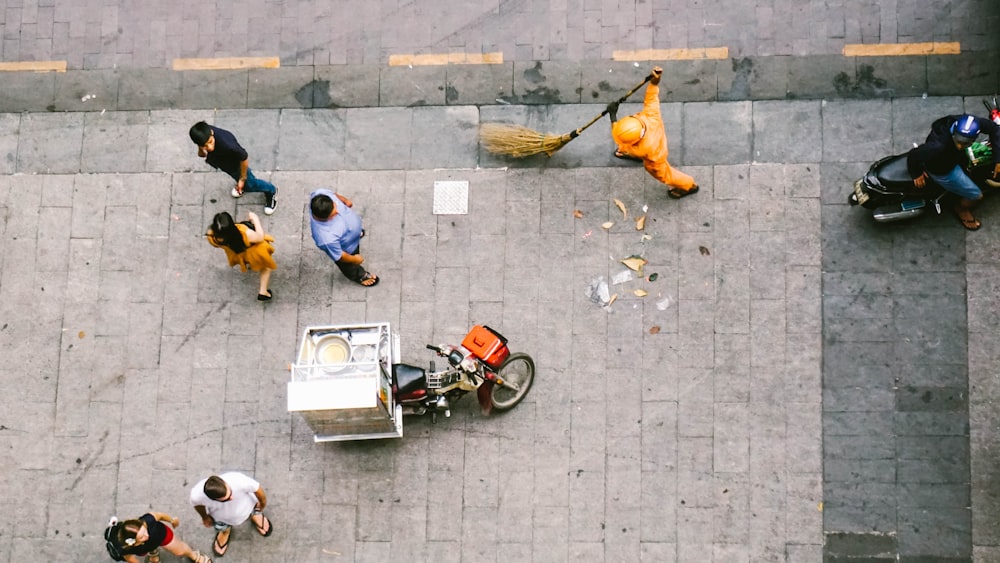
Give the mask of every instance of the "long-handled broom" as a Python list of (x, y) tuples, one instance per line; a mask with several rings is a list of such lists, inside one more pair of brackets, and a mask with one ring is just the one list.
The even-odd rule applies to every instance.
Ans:
[[(481, 142), (486, 150), (492, 153), (519, 158), (544, 153), (549, 157), (608, 113), (607, 108), (584, 125), (564, 135), (544, 134), (523, 126), (506, 124), (486, 123), (481, 126), (479, 136)], [(619, 99), (617, 103), (623, 103), (632, 95), (653, 78), (651, 73), (641, 82)]]

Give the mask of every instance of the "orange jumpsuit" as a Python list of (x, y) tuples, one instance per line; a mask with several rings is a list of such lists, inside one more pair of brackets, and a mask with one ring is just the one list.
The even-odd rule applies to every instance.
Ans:
[(668, 162), (668, 150), (667, 141), (660, 112), (659, 89), (658, 85), (650, 83), (646, 88), (643, 110), (633, 116), (641, 121), (645, 128), (645, 133), (641, 139), (633, 145), (625, 146), (618, 146), (619, 152), (642, 159), (645, 169), (654, 177), (668, 186), (677, 188), (684, 191), (689, 191), (694, 187), (695, 183), (692, 177), (671, 167)]

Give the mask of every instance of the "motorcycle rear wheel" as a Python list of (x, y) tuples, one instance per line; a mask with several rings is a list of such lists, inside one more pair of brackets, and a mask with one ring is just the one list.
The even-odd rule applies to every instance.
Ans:
[(491, 398), (492, 408), (497, 411), (503, 412), (511, 409), (523, 400), (532, 386), (535, 374), (535, 368), (533, 360), (530, 356), (524, 353), (512, 353), (498, 370), (498, 374), (503, 381), (513, 383), (518, 387), (516, 391), (506, 386), (496, 385), (492, 388)]

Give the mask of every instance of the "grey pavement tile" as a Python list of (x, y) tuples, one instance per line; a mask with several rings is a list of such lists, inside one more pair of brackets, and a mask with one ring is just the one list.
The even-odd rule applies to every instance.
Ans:
[(354, 107), (375, 107), (388, 104), (380, 103), (380, 68), (376, 65), (316, 65), (314, 82), (308, 85), (296, 94), (296, 98), (306, 99), (311, 94), (311, 104), (307, 105), (303, 103), (303, 107), (327, 108)]
[[(325, 107), (329, 104), (318, 106), (314, 103), (317, 83), (314, 77), (316, 67), (310, 65), (264, 69), (249, 69), (246, 98), (246, 108), (302, 108)], [(233, 107), (231, 104), (216, 107)]]
[(249, 70), (227, 70), (213, 71), (191, 70), (178, 72), (181, 77), (181, 95), (175, 107), (187, 109), (212, 109), (221, 107), (238, 109), (247, 107)]
[[(474, 148), (476, 144), (479, 116), (477, 108), (470, 106), (450, 108), (413, 108), (411, 125), (412, 131), (422, 140), (412, 145), (407, 166), (420, 169), (443, 168), (475, 168), (477, 163), (477, 155)], [(402, 127), (393, 127), (389, 127), (394, 131), (399, 131)]]
[(896, 535), (868, 532), (861, 532), (836, 532), (827, 534), (824, 549), (825, 555), (833, 557), (873, 557), (888, 556), (895, 553), (897, 548)]
[(146, 149), (150, 115), (146, 112), (115, 112), (107, 114), (84, 112), (84, 124), (81, 159), (81, 171), (93, 173), (98, 172), (144, 172), (146, 167)]
[(4, 95), (0, 100), (0, 112), (38, 112), (53, 111), (55, 94), (56, 73), (52, 72), (4, 72)]
[(729, 64), (729, 61), (722, 61), (711, 59), (699, 60), (649, 61), (653, 64), (658, 64), (664, 69), (661, 87), (663, 94), (662, 98), (677, 101), (715, 101), (723, 98), (720, 85), (716, 75), (720, 66)]
[(580, 63), (568, 61), (515, 61), (513, 67), (513, 95), (510, 101), (528, 105), (578, 103), (583, 102), (581, 78), (582, 69)]
[(858, 82), (854, 61), (839, 55), (792, 56), (788, 59), (787, 98), (791, 99), (804, 98), (817, 99), (832, 98), (852, 95), (852, 89)]
[(507, 62), (500, 64), (476, 65), (463, 65), (451, 64), (446, 67), (446, 104), (451, 105), (487, 105), (507, 103), (512, 99), (513, 91), (513, 63)]
[(336, 170), (344, 167), (346, 161), (347, 135), (347, 115), (345, 111), (337, 110), (282, 110), (276, 169), (283, 170)]
[[(752, 105), (748, 103), (710, 103), (684, 103), (683, 114), (683, 163), (687, 165), (736, 164), (752, 161)], [(724, 150), (719, 137), (720, 131), (727, 131)], [(672, 133), (668, 128), (668, 136)]]
[(838, 162), (875, 160), (891, 152), (891, 122), (888, 118), (890, 105), (889, 101), (870, 100), (854, 101), (834, 101), (825, 102), (823, 108), (823, 148), (822, 161), (827, 162)]
[(808, 163), (821, 160), (822, 144), (814, 141), (821, 137), (821, 101), (794, 101), (790, 102), (768, 101), (757, 101), (752, 104), (753, 133), (752, 162)]
[(718, 100), (766, 100), (773, 99), (780, 100), (785, 98), (788, 90), (789, 64), (790, 57), (774, 56), (731, 58), (728, 65), (723, 61), (718, 61), (714, 69), (717, 74)]
[(54, 101), (54, 107), (56, 111), (114, 111), (118, 109), (118, 99), (119, 87), (117, 70), (70, 70), (55, 80)]
[(39, 173), (75, 173), (80, 171), (81, 161), (81, 140), (83, 135), (84, 114), (79, 113), (46, 114), (32, 113), (22, 116), (20, 125), (17, 158), (17, 171), (24, 173), (32, 172)]
[(945, 57), (929, 57), (927, 63), (928, 94), (934, 96), (973, 95), (995, 95), (998, 87), (997, 60), (997, 53), (988, 51), (980, 53), (965, 52)]
[(380, 69), (378, 88), (378, 106), (383, 107), (409, 107), (431, 105), (446, 105), (446, 66), (391, 66)]
[[(899, 512), (899, 528), (898, 535), (899, 551), (901, 556), (946, 557), (969, 557), (971, 553), (971, 523), (968, 509), (957, 507), (952, 509), (939, 508), (928, 510), (921, 508), (901, 508)], [(926, 532), (933, 529), (931, 533)]]
[(118, 110), (152, 110), (178, 107), (182, 98), (182, 74), (165, 68), (146, 68), (140, 69), (122, 70), (119, 75), (118, 86)]
[(0, 173), (7, 175), (14, 173), (16, 169), (19, 138), (19, 132), (21, 117), (19, 114), (9, 113), (0, 113)]

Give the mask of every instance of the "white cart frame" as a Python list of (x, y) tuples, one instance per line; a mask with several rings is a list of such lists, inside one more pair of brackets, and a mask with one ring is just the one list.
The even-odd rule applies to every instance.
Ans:
[[(313, 431), (316, 442), (398, 438), (403, 436), (402, 407), (396, 403), (392, 386), (392, 365), (399, 357), (399, 339), (387, 322), (366, 324), (314, 326), (307, 327), (303, 333), (296, 362), (291, 369), (291, 378), (287, 385), (288, 397), (288, 412), (299, 412)], [(323, 363), (316, 353), (324, 344), (324, 339), (345, 339), (350, 347), (350, 358), (346, 361), (334, 363)]]

